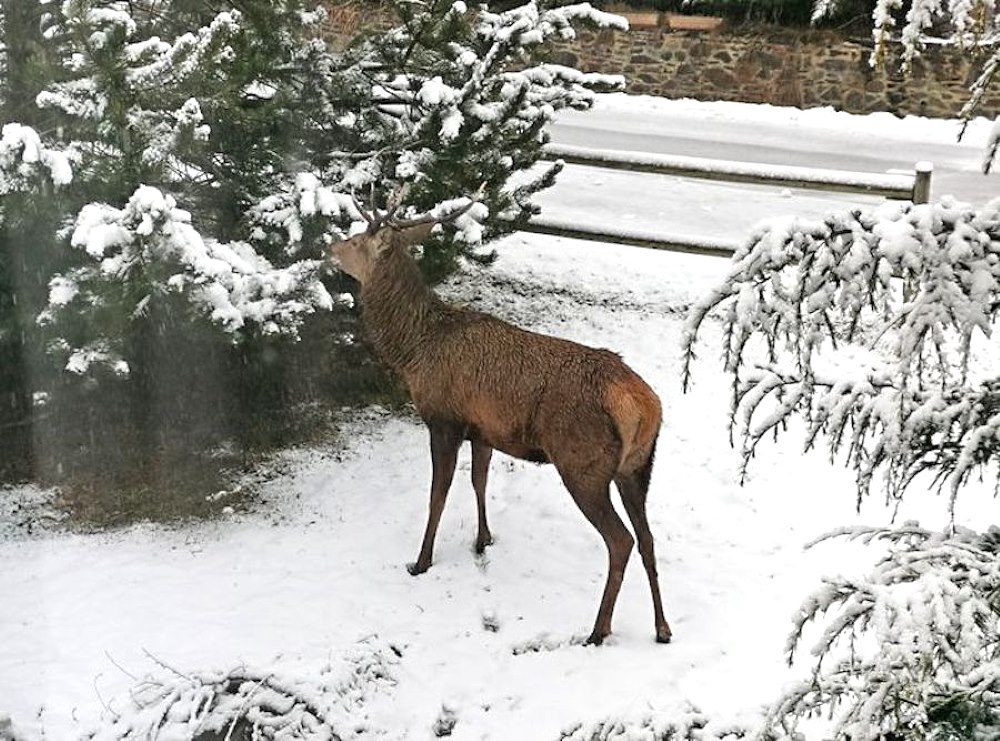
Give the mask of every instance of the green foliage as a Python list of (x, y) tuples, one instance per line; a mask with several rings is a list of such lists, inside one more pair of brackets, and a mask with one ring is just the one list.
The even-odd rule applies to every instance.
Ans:
[(471, 11), (458, 2), (398, 3), (399, 28), (360, 38), (343, 53), (332, 52), (317, 36), (324, 15), (305, 0), (206, 3), (195, 0), (69, 0), (59, 5), (31, 0), (5, 4), (1, 21), (11, 50), (3, 93), (8, 121), (34, 122), (43, 139), (26, 127), (5, 128), (6, 148), (0, 147), (0, 343), (12, 351), (0, 360), (0, 399), (12, 401), (0, 431), (27, 452), (16, 476), (128, 480), (127, 469), (156, 472), (187, 457), (196, 462), (221, 447), (246, 451), (294, 441), (345, 403), (395, 393), (360, 341), (350, 282), (326, 263), (327, 248), (363, 223), (357, 201), (376, 209), (401, 200), (404, 213), (424, 212), (477, 192), (482, 202), (424, 246), (423, 267), (436, 280), (455, 269), (460, 255), (489, 260), (479, 244), (516, 228), (532, 212), (531, 195), (552, 183), (556, 168), (527, 173), (540, 157), (545, 125), (559, 108), (589, 106), (590, 90), (621, 82), (532, 61), (546, 38), (571, 36), (574, 22), (616, 23), (585, 5), (551, 8), (530, 3), (498, 13)]

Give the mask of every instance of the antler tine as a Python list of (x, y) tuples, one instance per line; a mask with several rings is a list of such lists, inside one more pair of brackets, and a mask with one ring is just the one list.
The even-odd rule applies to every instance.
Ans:
[(469, 199), (468, 203), (443, 217), (436, 217), (429, 214), (406, 220), (394, 220), (391, 225), (396, 228), (404, 228), (432, 222), (444, 223), (453, 221), (467, 212), (477, 203), (484, 193), (485, 183), (483, 183)]
[(373, 218), (373, 222), (370, 227), (370, 231), (373, 232), (382, 227), (385, 222), (385, 215), (380, 216), (376, 202), (376, 186), (374, 181), (369, 184), (369, 202)]
[(369, 214), (360, 203), (353, 189), (350, 194), (354, 206), (369, 225), (371, 228), (374, 224), (374, 214)]
[(442, 220), (428, 213), (418, 217), (402, 220), (394, 220), (391, 224), (392, 227), (396, 229), (403, 229), (428, 223), (436, 223)]

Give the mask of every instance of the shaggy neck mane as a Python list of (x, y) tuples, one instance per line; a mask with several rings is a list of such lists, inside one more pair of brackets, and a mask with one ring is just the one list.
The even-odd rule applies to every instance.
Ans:
[(405, 246), (395, 246), (386, 250), (378, 257), (371, 275), (362, 289), (363, 316), (366, 328), (378, 352), (386, 363), (396, 371), (403, 373), (412, 362), (432, 328), (433, 320), (443, 307), (442, 303), (426, 285), (416, 263)]

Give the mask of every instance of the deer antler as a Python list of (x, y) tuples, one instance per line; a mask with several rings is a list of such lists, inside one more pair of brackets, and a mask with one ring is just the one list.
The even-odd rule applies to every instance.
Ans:
[(369, 231), (375, 226), (376, 219), (374, 210), (372, 213), (367, 212), (359, 201), (353, 189), (350, 194), (353, 203), (356, 209), (369, 225)]
[(442, 217), (429, 212), (419, 216), (407, 219), (397, 219), (396, 215), (410, 189), (410, 183), (405, 183), (398, 189), (391, 193), (387, 200), (387, 209), (380, 214), (374, 203), (374, 185), (370, 194), (371, 210), (367, 211), (358, 200), (356, 193), (352, 190), (350, 195), (355, 207), (368, 224), (368, 232), (373, 233), (386, 226), (396, 229), (403, 229), (429, 223), (446, 223), (454, 221), (472, 208), (481, 198), (485, 189), (485, 183), (481, 184), (475, 193), (468, 197), (468, 203)]
[(435, 216), (429, 212), (421, 216), (415, 217), (411, 219), (401, 220), (392, 218), (392, 213), (388, 214), (391, 219), (388, 223), (394, 228), (400, 229), (427, 223), (431, 222), (442, 223), (452, 222), (470, 210), (481, 198), (485, 189), (485, 183), (482, 183), (474, 194), (468, 197), (469, 201), (463, 206), (453, 211), (442, 217)]

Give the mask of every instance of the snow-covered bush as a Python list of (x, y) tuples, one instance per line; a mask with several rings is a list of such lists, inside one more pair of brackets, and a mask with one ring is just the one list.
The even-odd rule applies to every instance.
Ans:
[(897, 498), (914, 478), (924, 472), (955, 496), (961, 485), (978, 471), (995, 478), (1000, 445), (1000, 379), (997, 375), (998, 346), (993, 332), (1000, 309), (1000, 200), (977, 210), (951, 201), (922, 205), (890, 204), (876, 210), (834, 214), (819, 222), (797, 222), (761, 228), (735, 255), (727, 279), (691, 311), (684, 338), (684, 384), (690, 383), (698, 331), (712, 310), (721, 310), (724, 327), (723, 363), (732, 376), (731, 424), (741, 432), (744, 469), (765, 437), (798, 416), (805, 420), (807, 450), (824, 437), (832, 457), (842, 451), (857, 474), (858, 499), (871, 488), (875, 474), (882, 471), (886, 494)]
[(689, 709), (663, 717), (649, 717), (636, 721), (619, 719), (602, 721), (592, 724), (581, 724), (565, 730), (560, 737), (561, 741), (738, 741), (751, 738), (752, 730), (740, 724), (721, 724), (714, 722), (696, 709)]
[[(73, 172), (69, 157), (64, 152), (46, 147), (37, 132), (30, 127), (13, 122), (4, 124), (0, 133), (0, 207), (4, 203), (2, 196), (36, 190), (47, 185), (58, 187), (67, 185), (72, 182)], [(0, 210), (0, 220), (4, 216)]]
[[(191, 214), (177, 208), (173, 198), (150, 186), (141, 186), (122, 210), (102, 204), (90, 204), (81, 210), (70, 243), (94, 260), (51, 280), (48, 307), (39, 317), (41, 323), (59, 323), (63, 313), (101, 315), (97, 322), (104, 328), (126, 323), (143, 314), (150, 302), (170, 293), (187, 294), (189, 304), (229, 332), (237, 332), (252, 320), (264, 334), (296, 332), (304, 316), (316, 311), (332, 309), (333, 299), (319, 278), (322, 263), (318, 260), (302, 260), (278, 270), (246, 243), (205, 241), (191, 223)], [(103, 338), (71, 350), (64, 367), (75, 374), (87, 373), (93, 361), (108, 364), (118, 373), (128, 374), (128, 362), (109, 349), (111, 344)], [(69, 349), (68, 343), (56, 341), (54, 350)], [(118, 286), (113, 300), (108, 286)]]
[(162, 740), (219, 741), (226, 739), (253, 741), (334, 741), (352, 736), (365, 726), (365, 705), (373, 694), (391, 691), (395, 683), (393, 675), (400, 651), (374, 637), (355, 645), (322, 667), (292, 676), (279, 665), (267, 668), (237, 667), (227, 671), (181, 672), (154, 658), (158, 672), (145, 677), (125, 697), (112, 699), (106, 707), (101, 726), (84, 737), (91, 741)]
[(895, 529), (849, 528), (826, 536), (885, 542), (889, 550), (863, 579), (825, 578), (823, 586), (803, 603), (787, 646), (789, 663), (802, 642), (806, 626), (825, 617), (825, 626), (810, 653), (816, 657), (812, 676), (788, 689), (768, 711), (766, 730), (793, 732), (803, 719), (830, 715), (834, 737), (859, 741), (965, 741), (1000, 738), (1000, 530), (994, 527), (982, 534), (960, 529), (952, 533), (931, 532), (909, 523)]
[[(691, 310), (684, 337), (684, 385), (691, 383), (696, 341), (706, 319), (722, 314), (724, 367), (733, 375), (729, 434), (740, 431), (744, 472), (764, 436), (785, 431), (794, 418), (804, 421), (806, 449), (825, 437), (832, 458), (842, 451), (857, 475), (858, 503), (880, 474), (888, 497), (897, 499), (917, 480), (949, 490), (951, 509), (960, 490), (974, 474), (1000, 483), (1000, 381), (995, 330), (1000, 300), (1000, 201), (977, 210), (951, 201), (922, 205), (887, 205), (873, 211), (836, 214), (818, 222), (792, 222), (762, 227), (734, 256), (730, 272), (721, 285)], [(786, 691), (769, 711), (759, 738), (797, 730), (804, 719), (819, 715), (832, 717), (834, 738), (855, 741), (912, 741), (996, 738), (1000, 730), (1000, 533), (994, 528), (982, 535), (962, 530), (934, 534), (909, 523), (899, 528), (840, 531), (838, 535), (887, 544), (888, 552), (865, 579), (832, 578), (803, 604), (787, 647), (790, 662), (808, 624), (823, 622), (812, 676)]]

